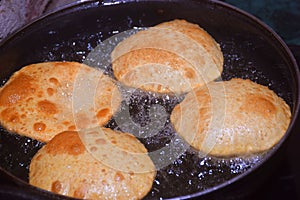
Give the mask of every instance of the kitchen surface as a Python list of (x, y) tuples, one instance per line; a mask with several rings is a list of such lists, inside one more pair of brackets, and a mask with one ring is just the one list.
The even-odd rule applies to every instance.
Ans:
[[(223, 2), (228, 3), (254, 15), (272, 28), (287, 44), (293, 53), (300, 66), (300, 0), (224, 0)], [(251, 195), (243, 198), (244, 199), (288, 199), (292, 200), (300, 199), (300, 147), (299, 143), (300, 139), (300, 118), (298, 118), (298, 122), (289, 139), (286, 151), (278, 168), (272, 176), (268, 178), (261, 188), (256, 191)], [(23, 189), (14, 184), (6, 174), (0, 174), (0, 199), (36, 199), (38, 198), (34, 192), (27, 193), (23, 191)], [(33, 20), (44, 13), (47, 13), (66, 5), (76, 3), (74, 0), (51, 0), (41, 4), (42, 8), (38, 9), (34, 8), (35, 11), (30, 18), (25, 14), (23, 15), (28, 17), (21, 23), (1, 34), (4, 37), (16, 28)], [(5, 1), (9, 2), (13, 2), (13, 0), (0, 0), (0, 11)], [(8, 16), (3, 16), (4, 11), (0, 13), (0, 20), (7, 20)], [(15, 0), (16, 3), (20, 1)], [(234, 196), (232, 199), (236, 199)]]

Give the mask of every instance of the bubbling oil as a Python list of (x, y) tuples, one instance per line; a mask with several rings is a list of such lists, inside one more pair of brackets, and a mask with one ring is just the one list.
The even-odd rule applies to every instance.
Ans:
[[(133, 133), (145, 146), (148, 150), (149, 154), (157, 168), (159, 168), (151, 190), (144, 199), (152, 199), (169, 198), (187, 195), (205, 190), (223, 183), (245, 172), (260, 162), (266, 154), (260, 154), (228, 158), (219, 158), (208, 156), (203, 156), (197, 151), (191, 147), (177, 134), (172, 125), (169, 118), (174, 107), (184, 99), (184, 95), (179, 96), (168, 94), (156, 94), (152, 92), (147, 92), (131, 88), (127, 90), (123, 88), (122, 95), (126, 94), (122, 103), (120, 110), (106, 126), (116, 130)], [(145, 127), (150, 121), (149, 110), (156, 105), (164, 106), (165, 113), (156, 112), (156, 116), (158, 120), (165, 119), (162, 129), (148, 137), (144, 137), (140, 127)], [(120, 127), (116, 119), (128, 108), (130, 113), (131, 120), (122, 121), (122, 125)], [(161, 163), (169, 163), (162, 168)], [(155, 156), (151, 156), (153, 152), (156, 152)], [(173, 148), (166, 148), (171, 146)], [(167, 114), (166, 118), (163, 117)]]

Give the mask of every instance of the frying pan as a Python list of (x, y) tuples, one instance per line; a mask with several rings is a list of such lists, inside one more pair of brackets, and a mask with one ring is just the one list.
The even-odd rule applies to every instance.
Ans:
[[(191, 147), (172, 164), (158, 171), (153, 187), (145, 199), (172, 198), (193, 198), (200, 197), (210, 199), (232, 199), (233, 194), (236, 197), (245, 197), (258, 187), (272, 173), (280, 159), (299, 112), (300, 91), (299, 72), (295, 59), (290, 51), (278, 35), (256, 18), (236, 8), (222, 2), (211, 0), (198, 1), (194, 0), (172, 0), (168, 1), (156, 0), (147, 1), (141, 0), (137, 1), (92, 1), (76, 4), (46, 15), (15, 33), (0, 45), (0, 79), (3, 85), (12, 74), (23, 66), (33, 63), (48, 61), (74, 61), (83, 62), (89, 52), (102, 41), (115, 34), (136, 27), (148, 27), (166, 21), (178, 18), (187, 20), (198, 24), (210, 33), (221, 46), (225, 60), (222, 80), (228, 80), (234, 77), (248, 78), (273, 90), (290, 105), (292, 112), (292, 118), (291, 123), (285, 135), (279, 143), (265, 154), (248, 157), (239, 157), (227, 159), (219, 159), (211, 157), (200, 157)], [(33, 199), (37, 198), (50, 199), (69, 199), (28, 185), (28, 167), (33, 156), (44, 144), (28, 138), (9, 133), (1, 127), (0, 144), (0, 170), (15, 187), (7, 189), (7, 193), (13, 191), (24, 199)], [(154, 104), (161, 104), (170, 113), (172, 109), (180, 100), (172, 99), (166, 100), (164, 96), (156, 96), (139, 91), (131, 99), (131, 115), (138, 120), (140, 115), (147, 119), (147, 108)], [(151, 139), (140, 139), (150, 151), (169, 141), (176, 134), (168, 120), (162, 131)], [(113, 128), (117, 128), (114, 118), (106, 126)]]

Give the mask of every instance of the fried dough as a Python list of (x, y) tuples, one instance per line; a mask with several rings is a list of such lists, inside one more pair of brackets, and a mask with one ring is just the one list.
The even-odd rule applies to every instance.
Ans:
[(169, 22), (165, 22), (141, 31), (125, 39), (116, 46), (111, 55), (113, 72), (116, 78), (122, 83), (127, 86), (160, 93), (182, 93), (187, 92), (206, 83), (216, 79), (221, 75), (223, 68), (223, 56), (219, 44), (204, 30), (197, 25), (188, 22), (184, 20), (174, 20)]
[(216, 156), (231, 156), (248, 154), (262, 152), (271, 148), (283, 137), (289, 125), (291, 117), (291, 112), (289, 106), (269, 88), (255, 83), (249, 80), (237, 79), (236, 78), (229, 81), (219, 82), (212, 82), (205, 86), (198, 88), (187, 94), (184, 100), (173, 109), (171, 116), (171, 122), (176, 130), (191, 146), (204, 153)]
[[(106, 128), (102, 128), (97, 131), (91, 130), (83, 133), (73, 132), (64, 132), (57, 135), (43, 147), (38, 152), (33, 158), (30, 165), (29, 182), (33, 185), (55, 193), (77, 198), (92, 199), (116, 199), (123, 200), (132, 199), (140, 199), (146, 195), (151, 189), (156, 172), (153, 164), (144, 146), (135, 137), (130, 134), (117, 132)], [(117, 167), (108, 165), (93, 153), (96, 151), (106, 149), (105, 157), (114, 160), (118, 155), (114, 154), (114, 151), (110, 151), (112, 147), (119, 149), (122, 153), (123, 159), (115, 162), (119, 162)], [(85, 146), (80, 137), (86, 135), (90, 139), (96, 138), (101, 130), (105, 138), (98, 138), (93, 146)], [(133, 165), (139, 169), (147, 165), (148, 171), (122, 171), (123, 163)], [(144, 163), (137, 162), (135, 155), (140, 153)]]
[[(109, 77), (105, 75), (99, 70), (90, 67), (86, 65), (74, 62), (46, 62), (26, 66), (22, 68), (14, 74), (0, 90), (0, 121), (3, 127), (10, 131), (44, 142), (48, 141), (60, 132), (68, 130), (77, 130), (88, 126), (105, 125), (118, 108), (121, 101), (121, 96), (119, 91), (113, 80)], [(98, 86), (93, 89), (95, 90), (90, 92), (93, 96), (87, 95), (80, 89), (81, 85), (80, 74), (84, 76), (90, 75), (89, 78), (93, 77)], [(93, 104), (85, 105), (81, 105), (80, 109), (90, 111), (96, 120), (91, 120), (82, 112), (76, 110), (78, 106), (73, 103), (75, 97), (80, 100), (85, 104), (85, 99), (92, 99)], [(81, 91), (76, 94), (73, 93), (77, 91)], [(75, 102), (79, 105), (81, 102)], [(76, 88), (73, 87), (77, 84)]]

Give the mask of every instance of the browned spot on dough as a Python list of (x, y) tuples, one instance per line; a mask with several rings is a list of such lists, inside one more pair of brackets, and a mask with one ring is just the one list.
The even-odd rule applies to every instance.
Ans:
[(162, 85), (160, 84), (158, 84), (157, 89), (159, 91), (161, 91), (162, 87)]
[(51, 78), (49, 79), (50, 83), (51, 83), (57, 86), (59, 85), (59, 81), (55, 78)]
[(244, 104), (241, 108), (241, 110), (249, 113), (253, 113), (261, 115), (265, 117), (270, 117), (275, 114), (276, 110), (276, 108), (272, 102), (262, 96), (254, 95), (249, 95)]
[(43, 101), (38, 102), (38, 106), (39, 110), (47, 114), (56, 114), (58, 112), (57, 109), (57, 108), (55, 104), (47, 100), (43, 100)]
[(73, 126), (69, 126), (68, 129), (69, 131), (73, 131), (77, 129), (76, 128), (75, 125), (71, 125)]
[(62, 124), (66, 126), (71, 123), (67, 121), (65, 121), (61, 123), (64, 123)]
[(90, 148), (91, 153), (92, 152), (96, 152), (97, 151), (97, 147), (94, 146)]
[(47, 92), (49, 96), (53, 96), (53, 95), (55, 91), (53, 88), (47, 88)]
[(51, 187), (51, 191), (55, 193), (60, 193), (60, 192), (62, 189), (62, 183), (61, 182), (57, 180), (58, 181), (53, 182)]
[(193, 70), (189, 68), (188, 68), (186, 69), (185, 70), (185, 74), (187, 78), (194, 78), (195, 76), (195, 74)]
[(96, 144), (102, 145), (106, 144), (106, 140), (101, 138), (102, 139), (97, 139), (96, 142)]
[(111, 143), (113, 144), (117, 144), (117, 141), (116, 140), (112, 140)]
[(135, 173), (131, 171), (129, 173), (130, 176), (133, 176)]
[(115, 177), (115, 181), (120, 182), (118, 181), (123, 181), (124, 179), (124, 177), (122, 173), (118, 171), (117, 173), (116, 171)]
[(40, 122), (36, 123), (33, 125), (34, 130), (38, 132), (41, 132), (45, 130), (46, 129), (46, 125), (44, 123)]
[(53, 155), (59, 154), (63, 154), (78, 155), (84, 153), (85, 149), (85, 148), (81, 141), (80, 137), (79, 137), (77, 132), (73, 131), (65, 131), (55, 136), (51, 141), (47, 143), (45, 147), (46, 151), (50, 154), (55, 154)]
[(21, 73), (16, 76), (15, 79), (3, 87), (3, 88), (0, 93), (0, 105), (2, 106), (6, 105), (6, 106), (15, 104), (16, 103), (24, 99), (31, 94), (35, 92), (35, 90), (36, 89), (32, 88), (32, 81), (33, 79), (29, 76), (25, 74)]
[(43, 157), (42, 155), (38, 155), (35, 159), (38, 161), (39, 160)]
[(4, 121), (9, 122), (15, 123), (20, 122), (18, 113), (12, 108), (8, 108), (6, 109), (1, 112), (1, 116)]
[(83, 199), (84, 198), (87, 191), (87, 186), (85, 185), (82, 186), (77, 188), (74, 192), (74, 196), (75, 198), (79, 198)]
[(97, 118), (102, 118), (108, 115), (110, 110), (107, 108), (100, 110), (97, 114)]
[(29, 102), (33, 100), (33, 98), (31, 97), (27, 99), (26, 102)]
[(43, 92), (41, 91), (39, 91), (37, 95), (39, 98), (43, 97)]
[[(53, 62), (52, 66), (53, 65), (55, 67), (59, 67), (63, 68), (65, 65), (65, 67), (69, 67), (69, 66), (71, 62)], [(69, 69), (72, 70), (74, 69)]]

